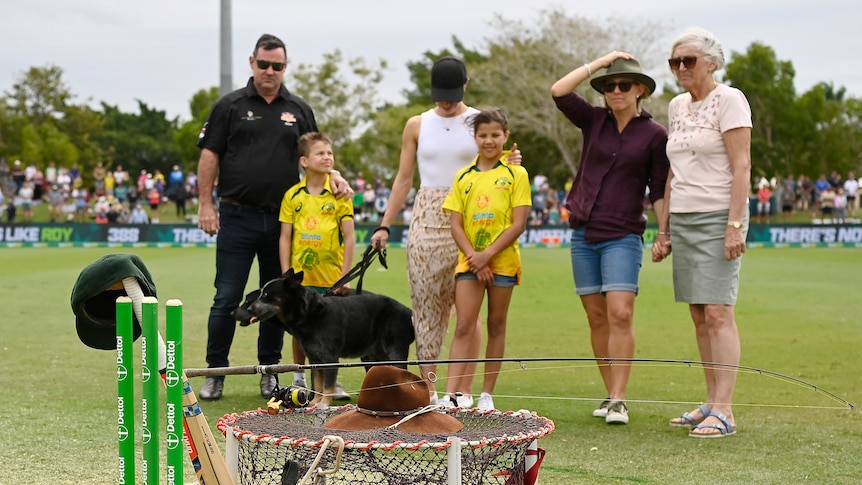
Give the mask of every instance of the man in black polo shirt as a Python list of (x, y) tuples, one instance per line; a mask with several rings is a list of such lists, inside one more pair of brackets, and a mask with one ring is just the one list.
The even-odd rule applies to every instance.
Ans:
[[(216, 102), (199, 136), (198, 145), (201, 149), (198, 171), (200, 202), (198, 217), (200, 229), (211, 235), (218, 232), (216, 255), (215, 295), (208, 322), (207, 362), (209, 367), (229, 366), (228, 356), (237, 325), (230, 314), (241, 302), (254, 258), (258, 258), (260, 286), (281, 275), (278, 244), (280, 231), (278, 213), (284, 192), (299, 180), (297, 141), (304, 133), (318, 131), (313, 111), (304, 100), (290, 93), (282, 83), (287, 61), (285, 44), (274, 35), (264, 34), (258, 40), (249, 61), (253, 75), (246, 86), (222, 97)], [(258, 358), (260, 365), (280, 362), (284, 333), (276, 321), (266, 321), (259, 324)], [(203, 400), (217, 400), (222, 396), (224, 377), (208, 377), (197, 395)], [(348, 183), (334, 170), (331, 178), (336, 196), (352, 195)], [(267, 399), (275, 383), (275, 376), (265, 375), (261, 377), (260, 394)], [(211, 198), (217, 176), (218, 209)]]

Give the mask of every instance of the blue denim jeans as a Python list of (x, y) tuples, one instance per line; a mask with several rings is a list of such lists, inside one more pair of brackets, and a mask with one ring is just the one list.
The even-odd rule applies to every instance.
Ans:
[[(278, 243), (280, 232), (280, 224), (277, 213), (269, 214), (223, 202), (219, 207), (220, 225), (216, 247), (216, 268), (215, 285), (216, 291), (208, 322), (207, 363), (209, 367), (229, 366), (228, 356), (235, 332), (237, 323), (230, 314), (241, 303), (254, 259), (258, 258), (259, 274), (259, 287), (281, 275), (278, 253)], [(258, 364), (273, 364), (280, 362), (284, 336), (284, 332), (278, 321), (271, 320), (259, 323), (258, 348)]]

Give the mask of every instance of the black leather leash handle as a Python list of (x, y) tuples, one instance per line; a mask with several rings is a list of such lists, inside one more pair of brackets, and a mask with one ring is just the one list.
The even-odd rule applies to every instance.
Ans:
[(335, 291), (354, 279), (359, 278), (356, 290), (356, 294), (361, 294), (364, 275), (368, 267), (373, 263), (375, 258), (379, 257), (380, 262), (383, 267), (389, 269), (385, 258), (386, 252), (385, 248), (381, 249), (374, 248), (369, 244), (364, 252), (362, 260), (356, 265), (345, 275), (341, 278), (328, 290), (324, 294), (324, 296), (333, 296)]

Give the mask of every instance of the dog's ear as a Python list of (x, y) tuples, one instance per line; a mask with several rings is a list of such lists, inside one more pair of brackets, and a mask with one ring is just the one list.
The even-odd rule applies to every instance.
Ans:
[(304, 273), (303, 271), (299, 271), (288, 277), (288, 279), (293, 285), (294, 286), (301, 286), (304, 277)]
[(259, 299), (261, 294), (261, 291), (262, 290), (258, 289), (251, 292), (246, 295), (244, 305), (248, 305), (255, 302), (255, 301)]
[(294, 272), (293, 268), (289, 268), (285, 273), (283, 273), (281, 277), (284, 278), (289, 278), (293, 276)]

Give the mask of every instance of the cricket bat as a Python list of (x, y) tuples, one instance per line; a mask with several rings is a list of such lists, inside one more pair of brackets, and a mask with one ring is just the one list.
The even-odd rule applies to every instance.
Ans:
[(220, 450), (192, 389), (184, 371), (182, 375), (183, 387), (183, 410), (184, 420), (190, 443), (194, 443), (197, 448), (197, 453), (200, 460), (200, 474), (197, 468), (195, 471), (201, 485), (235, 485)]

